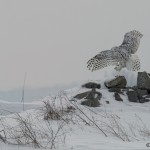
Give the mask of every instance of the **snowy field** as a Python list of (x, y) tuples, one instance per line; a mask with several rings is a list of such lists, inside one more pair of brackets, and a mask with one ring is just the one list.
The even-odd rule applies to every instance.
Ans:
[[(23, 113), (22, 108), (23, 108), (22, 103), (13, 103), (4, 101), (0, 101), (1, 116), (0, 133), (0, 138), (7, 136), (9, 142), (4, 143), (1, 138), (1, 150), (30, 150), (35, 149), (35, 145), (32, 142), (26, 145), (15, 143), (14, 135), (16, 139), (20, 130), (19, 122), (16, 118), (18, 116), (30, 122), (34, 129), (43, 133), (48, 133), (47, 137), (50, 138), (53, 130), (53, 134), (57, 132), (60, 125), (63, 129), (58, 133), (59, 137), (55, 142), (55, 146), (50, 144), (46, 140), (46, 136), (36, 135), (42, 146), (37, 149), (46, 149), (54, 148), (58, 150), (128, 150), (146, 150), (150, 149), (145, 145), (150, 142), (150, 122), (149, 118), (150, 110), (150, 102), (142, 104), (140, 103), (133, 103), (129, 102), (125, 93), (121, 97), (123, 98), (123, 102), (115, 101), (113, 94), (109, 92), (104, 86), (98, 91), (102, 93), (102, 99), (100, 100), (101, 106), (96, 108), (91, 108), (84, 106), (80, 106), (80, 100), (74, 99), (73, 100), (73, 96), (86, 90), (86, 89), (79, 87), (73, 89), (67, 90), (62, 93), (57, 95), (54, 97), (46, 97), (40, 101), (35, 101), (31, 103), (25, 103), (24, 107), (25, 111)], [(59, 109), (63, 107), (64, 111), (69, 105), (75, 108), (71, 113), (66, 114), (62, 117), (65, 121), (66, 117), (69, 120), (63, 122), (62, 119), (53, 119), (48, 121), (44, 119), (44, 102), (48, 102), (53, 106)], [(20, 139), (24, 142), (26, 139)], [(109, 100), (109, 104), (105, 103)], [(5, 130), (5, 133), (2, 131)]]

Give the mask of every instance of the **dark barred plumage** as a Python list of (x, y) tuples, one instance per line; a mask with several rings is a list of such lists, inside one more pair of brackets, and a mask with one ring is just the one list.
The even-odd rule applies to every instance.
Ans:
[(140, 69), (140, 62), (137, 55), (134, 55), (134, 53), (138, 50), (140, 42), (140, 40), (142, 37), (143, 35), (138, 31), (134, 30), (129, 32), (124, 35), (124, 39), (121, 45), (120, 46), (111, 48), (111, 50), (106, 50), (101, 52), (97, 55), (91, 59), (86, 63), (88, 64), (87, 66), (89, 69), (90, 70), (94, 71), (111, 65), (113, 66), (117, 66), (114, 68), (118, 71), (125, 67), (130, 70), (136, 71)]

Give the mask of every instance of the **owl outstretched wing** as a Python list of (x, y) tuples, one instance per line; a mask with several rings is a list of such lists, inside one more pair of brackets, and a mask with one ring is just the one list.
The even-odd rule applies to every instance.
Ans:
[(98, 54), (94, 57), (90, 59), (87, 63), (87, 68), (92, 71), (93, 71), (104, 68), (104, 67), (111, 66), (116, 66), (119, 61), (120, 61), (122, 57), (121, 54), (116, 51), (112, 50), (106, 50), (104, 51), (103, 51)]

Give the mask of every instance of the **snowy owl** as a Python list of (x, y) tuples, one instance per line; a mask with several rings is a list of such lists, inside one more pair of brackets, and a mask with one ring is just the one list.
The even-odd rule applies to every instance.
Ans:
[(114, 47), (109, 50), (106, 50), (101, 52), (87, 62), (88, 65), (87, 66), (89, 69), (90, 70), (94, 71), (100, 69), (101, 69), (108, 66), (115, 66), (114, 70), (120, 71), (121, 69), (126, 67), (128, 70), (137, 71), (140, 69), (140, 61), (137, 55), (135, 55), (135, 54), (139, 47), (140, 41), (140, 39), (144, 36), (138, 31), (134, 30), (129, 32), (124, 35), (124, 39), (121, 45), (119, 46)]

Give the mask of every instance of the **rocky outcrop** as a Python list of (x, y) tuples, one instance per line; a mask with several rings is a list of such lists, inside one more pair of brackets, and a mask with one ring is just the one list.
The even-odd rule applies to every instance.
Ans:
[(89, 89), (95, 88), (100, 89), (101, 87), (101, 85), (93, 82), (89, 82), (83, 85), (81, 86), (85, 88), (91, 88)]
[(142, 103), (149, 102), (150, 100), (150, 92), (149, 94), (150, 88), (150, 74), (149, 74), (145, 72), (138, 72), (137, 83), (137, 87), (134, 87), (130, 89), (128, 89), (127, 93), (129, 101), (133, 102), (137, 102)]
[(107, 103), (105, 104), (110, 104), (110, 102), (108, 101), (104, 101)]
[(137, 86), (139, 89), (150, 90), (150, 74), (149, 74), (145, 72), (138, 72), (137, 85)]
[(109, 92), (114, 92), (114, 94), (115, 100), (122, 101), (121, 96), (120, 98), (120, 94), (124, 94), (125, 91), (128, 97), (128, 100), (131, 102), (137, 102), (142, 103), (149, 102), (150, 100), (150, 74), (149, 74), (145, 72), (139, 72), (138, 75), (137, 82), (137, 86), (131, 87), (126, 87), (127, 82), (124, 76), (119, 76), (109, 81), (107, 81), (104, 83), (107, 88), (108, 88)]
[(95, 89), (91, 89), (93, 90), (89, 92), (89, 94), (84, 98), (87, 99), (94, 99), (92, 98), (99, 100), (101, 99), (102, 95), (99, 91), (98, 93)]
[(87, 97), (91, 92), (92, 91), (88, 91), (86, 92), (80, 93), (75, 96), (74, 97), (74, 98), (79, 99), (79, 100)]
[(73, 97), (77, 99), (81, 99), (84, 100), (80, 103), (83, 105), (85, 105), (91, 107), (96, 107), (100, 106), (100, 104), (99, 100), (101, 99), (102, 95), (100, 92), (96, 91), (96, 88), (99, 88), (97, 89), (101, 88), (101, 85), (96, 83), (90, 82), (88, 83), (87, 83), (83, 85), (82, 86), (82, 87), (87, 88), (91, 88), (91, 91), (89, 91), (77, 94), (77, 95)]
[(97, 92), (93, 89), (84, 99), (86, 100), (84, 101), (83, 102), (82, 100), (81, 105), (85, 105), (91, 107), (99, 107), (100, 105), (99, 99), (100, 100), (102, 96), (103, 95), (99, 92)]
[(121, 98), (119, 93), (115, 92), (114, 95), (116, 101), (123, 101), (123, 99)]
[(108, 88), (125, 88), (127, 84), (127, 82), (124, 76), (119, 76), (109, 81), (104, 82), (105, 86)]
[(147, 90), (136, 89), (138, 90), (136, 90), (137, 92), (139, 100), (140, 99), (147, 95), (148, 95), (148, 94)]
[(113, 92), (122, 93), (121, 89), (122, 90), (123, 89), (119, 88), (109, 88), (109, 92)]
[[(137, 86), (131, 87), (126, 87), (127, 83), (127, 82), (124, 76), (118, 76), (111, 80), (107, 81), (104, 82), (105, 86), (107, 87), (109, 92), (113, 92), (116, 101), (123, 101), (123, 100), (120, 95), (121, 94), (123, 94), (123, 96), (126, 92), (129, 101), (132, 102), (144, 103), (150, 101), (150, 74), (149, 74), (145, 72), (139, 72), (138, 75), (137, 82)], [(89, 82), (81, 86), (84, 88), (92, 89), (91, 90), (86, 92), (77, 94), (74, 98), (81, 99), (83, 99), (82, 100), (81, 104), (84, 105), (92, 107), (96, 107), (100, 106), (100, 104), (99, 100), (101, 99), (102, 95), (101, 93), (96, 91), (96, 89), (100, 89), (101, 87), (101, 85), (93, 82)]]
[(131, 91), (127, 91), (128, 100), (131, 102), (139, 102), (139, 100), (137, 92), (133, 90), (129, 90)]
[(89, 99), (82, 102), (81, 101), (81, 105), (85, 105), (91, 107), (99, 107), (100, 105), (100, 103), (97, 99), (93, 98), (94, 99)]
[(144, 97), (145, 98), (142, 98), (138, 101), (141, 103), (149, 102), (150, 100)]
[(98, 92), (93, 88), (91, 92), (85, 97), (85, 101), (82, 101), (81, 104), (84, 105), (91, 107), (96, 107), (100, 106), (100, 104), (99, 100), (101, 99), (102, 95), (100, 92)]
[(147, 90), (143, 90), (136, 88), (132, 88), (134, 89), (128, 89), (127, 94), (128, 98), (130, 102), (137, 102), (142, 103), (149, 102), (150, 100), (150, 94), (148, 94)]

